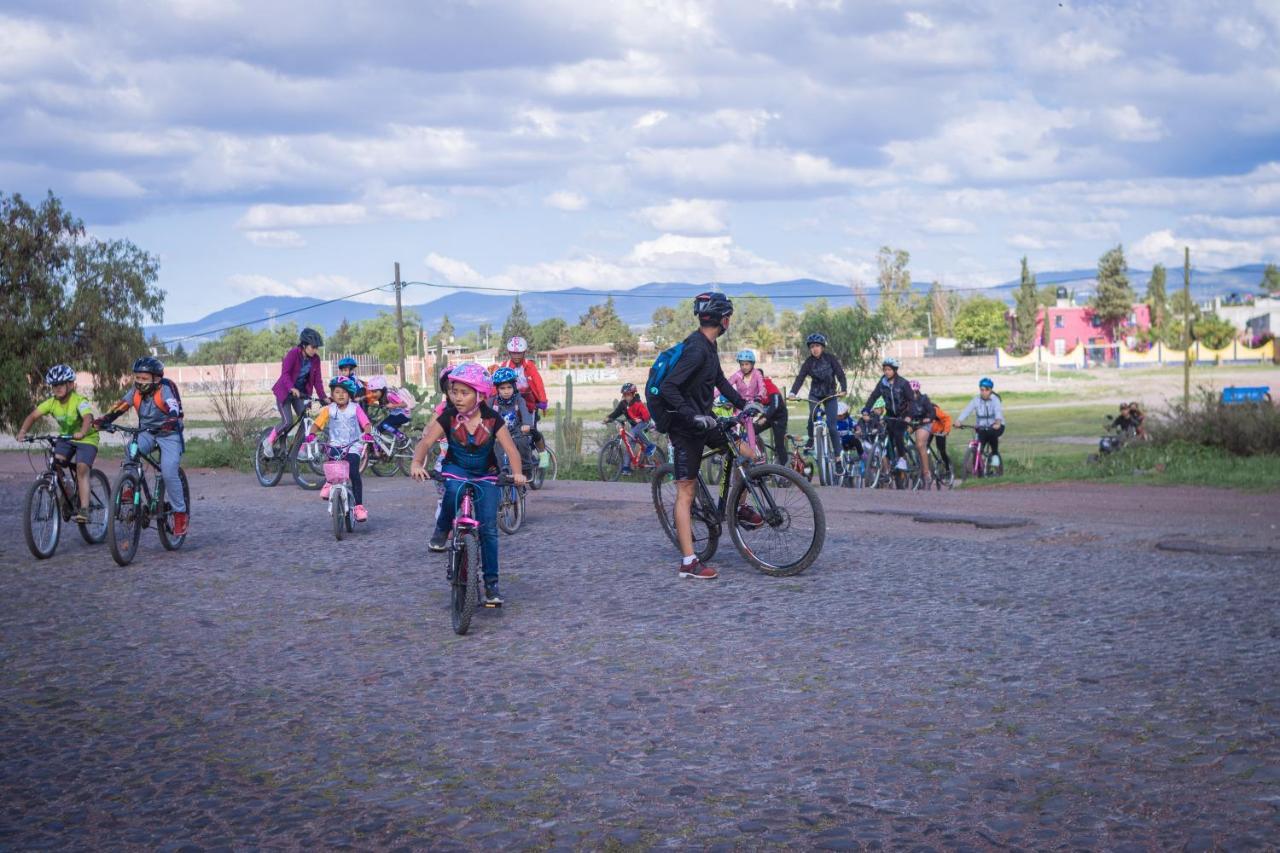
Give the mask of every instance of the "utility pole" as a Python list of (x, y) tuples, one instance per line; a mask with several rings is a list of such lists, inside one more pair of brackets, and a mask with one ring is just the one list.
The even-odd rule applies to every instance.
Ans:
[(1191, 351), (1193, 340), (1191, 322), (1191, 302), (1190, 279), (1189, 247), (1184, 247), (1184, 332), (1186, 345), (1184, 356), (1184, 406), (1189, 412), (1190, 398)]
[(399, 382), (402, 384), (406, 382), (406, 360), (404, 336), (402, 304), (402, 290), (403, 286), (401, 280), (400, 265), (397, 261), (394, 266), (395, 274), (396, 323), (399, 358)]

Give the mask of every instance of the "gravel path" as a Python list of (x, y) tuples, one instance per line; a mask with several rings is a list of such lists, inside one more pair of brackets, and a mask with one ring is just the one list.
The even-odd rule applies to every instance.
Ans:
[[(1273, 545), (1277, 498), (1183, 489), (1038, 488), (909, 495), (824, 490), (831, 534), (820, 562), (799, 578), (773, 579), (754, 573), (723, 543), (717, 583), (680, 582), (642, 486), (558, 483), (531, 498), (528, 527), (503, 541), (505, 610), (480, 613), (468, 637), (450, 632), (442, 560), (423, 547), (433, 491), (402, 479), (369, 483), (370, 524), (339, 546), (326, 533), (322, 502), (287, 485), (264, 491), (240, 474), (193, 472), (194, 526), (187, 550), (166, 554), (148, 530), (135, 565), (117, 569), (106, 550), (65, 536), (54, 559), (36, 564), (15, 530), (0, 555), (0, 848), (270, 848), (596, 849), (608, 847), (983, 848), (1238, 849), (1273, 846), (1280, 827), (1280, 597), (1275, 558), (1155, 550), (1154, 543), (1171, 534)], [(868, 509), (1027, 518), (1026, 526), (991, 530), (862, 512)], [(0, 461), (0, 508), (16, 520), (29, 476), (12, 460)]]

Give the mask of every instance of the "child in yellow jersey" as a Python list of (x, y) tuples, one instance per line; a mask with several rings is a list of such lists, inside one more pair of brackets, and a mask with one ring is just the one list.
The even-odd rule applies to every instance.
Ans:
[(92, 427), (93, 415), (91, 403), (75, 390), (75, 372), (69, 365), (59, 364), (49, 369), (44, 379), (54, 395), (38, 405), (23, 421), (16, 437), (20, 441), (24, 440), (29, 429), (40, 418), (47, 415), (54, 419), (63, 438), (55, 445), (54, 456), (60, 463), (75, 461), (80, 507), (72, 521), (78, 524), (89, 523), (90, 490), (89, 478), (99, 445), (99, 433)]

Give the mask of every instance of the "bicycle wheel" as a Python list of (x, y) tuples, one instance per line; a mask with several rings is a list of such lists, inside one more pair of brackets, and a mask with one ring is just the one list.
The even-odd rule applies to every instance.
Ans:
[(333, 532), (337, 541), (341, 541), (345, 533), (345, 518), (346, 512), (343, 488), (335, 487), (331, 492), (329, 500), (329, 507)]
[(451, 618), (453, 630), (459, 635), (465, 635), (469, 629), (470, 623), (476, 609), (479, 596), (479, 568), (470, 566), (469, 535), (461, 535), (450, 551), (450, 575), (452, 579), (451, 592)]
[(102, 471), (95, 469), (90, 472), (90, 498), (88, 516), (88, 523), (78, 525), (80, 533), (85, 542), (89, 544), (100, 544), (106, 539), (108, 521), (111, 489), (109, 480)]
[(62, 518), (62, 514), (56, 486), (52, 480), (43, 476), (32, 483), (27, 494), (24, 511), (26, 521), (24, 532), (27, 544), (32, 554), (38, 559), (46, 559), (54, 554), (59, 540)]
[(814, 445), (815, 467), (818, 473), (819, 484), (823, 486), (831, 485), (830, 457), (829, 444), (825, 428), (820, 423), (814, 427)]
[(518, 488), (514, 486), (502, 486), (501, 491), (501, 500), (499, 508), (498, 519), (499, 528), (503, 533), (512, 534), (516, 532), (521, 525), (523, 517)]
[[(730, 537), (740, 554), (761, 572), (774, 576), (789, 576), (801, 573), (816, 560), (825, 542), (825, 513), (815, 488), (789, 468), (770, 464), (750, 466), (744, 478), (732, 485), (728, 498), (728, 506), (737, 507), (744, 491), (748, 494), (744, 503), (763, 515), (764, 523), (755, 527), (749, 527), (736, 520), (729, 526)], [(793, 486), (786, 489), (774, 488), (784, 478)]]
[(272, 487), (278, 484), (283, 475), (288, 460), (285, 442), (279, 438), (273, 444), (273, 455), (267, 458), (263, 451), (263, 445), (272, 431), (273, 427), (266, 427), (260, 433), (254, 451), (253, 466), (257, 480), (262, 487)]
[[(1003, 472), (1003, 459), (997, 454), (992, 453), (990, 446), (986, 446), (983, 451), (983, 468), (987, 476), (996, 477), (1002, 476)], [(1001, 461), (993, 462), (993, 459), (998, 457)]]
[(723, 460), (721, 454), (715, 454), (703, 460), (701, 467), (701, 472), (703, 480), (710, 485), (718, 485), (721, 481), (723, 473)]
[[(670, 541), (679, 548), (674, 518), (676, 487), (673, 477), (674, 467), (670, 464), (662, 464), (653, 474), (651, 488), (654, 505), (663, 529)], [(717, 550), (720, 533), (719, 523), (713, 512), (709, 513), (698, 494), (704, 490), (700, 489), (696, 493), (691, 513), (694, 554), (703, 562), (709, 561)]]
[(868, 460), (866, 472), (867, 488), (875, 489), (881, 486), (885, 478), (885, 457), (882, 449), (878, 444), (873, 447)]
[(309, 423), (304, 421), (305, 429), (301, 429), (294, 443), (290, 456), (293, 477), (297, 485), (305, 490), (318, 491), (324, 483), (323, 464), (323, 454), (315, 442), (308, 443), (303, 440), (310, 428)]
[(964, 458), (962, 470), (966, 479), (970, 476), (982, 476), (976, 469), (976, 455), (973, 447), (969, 447), (966, 451)]
[(388, 477), (395, 476), (400, 468), (400, 461), (394, 454), (394, 443), (392, 449), (389, 453), (393, 455), (381, 455), (376, 459), (372, 459), (372, 453), (363, 454), (368, 461), (368, 467), (376, 477)]
[(111, 519), (108, 525), (108, 542), (114, 560), (121, 566), (128, 565), (136, 555), (142, 527), (143, 515), (141, 485), (139, 478), (131, 472), (126, 472), (120, 476), (113, 491), (110, 508)]
[(547, 453), (548, 451), (549, 463), (545, 475), (545, 479), (551, 481), (556, 481), (558, 474), (558, 460), (554, 451), (548, 446)]
[[(157, 527), (162, 546), (167, 550), (172, 551), (181, 548), (185, 541), (187, 534), (178, 536), (174, 533), (172, 515), (169, 504), (165, 500), (164, 494), (165, 488), (162, 478), (158, 481), (157, 494), (157, 504), (161, 509), (161, 515)], [(184, 470), (180, 468), (179, 475), (182, 485), (184, 500), (189, 521), (191, 507), (188, 481)]]
[(619, 438), (613, 438), (606, 442), (601, 448), (598, 455), (598, 469), (601, 480), (605, 482), (614, 482), (620, 479), (622, 467), (627, 454)]

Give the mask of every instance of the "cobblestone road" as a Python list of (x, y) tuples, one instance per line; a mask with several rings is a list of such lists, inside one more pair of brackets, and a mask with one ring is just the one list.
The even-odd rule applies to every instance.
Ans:
[[(263, 491), (243, 475), (193, 473), (194, 527), (187, 551), (165, 554), (149, 530), (135, 565), (117, 569), (106, 550), (65, 535), (55, 559), (36, 564), (14, 528), (0, 555), (0, 848), (404, 848), (800, 847), (1234, 849), (1272, 846), (1280, 835), (1280, 596), (1274, 552), (1238, 557), (1155, 551), (1152, 529), (1129, 530), (1100, 497), (1063, 489), (1052, 517), (1036, 507), (1045, 490), (932, 496), (827, 493), (831, 533), (821, 561), (800, 578), (772, 579), (753, 572), (723, 544), (718, 583), (678, 582), (643, 487), (560, 483), (533, 497), (527, 529), (503, 540), (505, 612), (480, 614), (469, 637), (450, 632), (442, 560), (423, 549), (430, 490), (401, 479), (369, 483), (372, 523), (340, 546), (327, 537), (322, 502), (287, 485)], [(929, 508), (1027, 514), (1028, 526), (990, 531), (857, 510)], [(1172, 510), (1189, 494), (1165, 489), (1152, 498), (1166, 533), (1231, 532)], [(16, 522), (28, 475), (9, 460), (0, 469), (0, 510)], [(1274, 522), (1277, 499), (1266, 496), (1259, 511)]]

